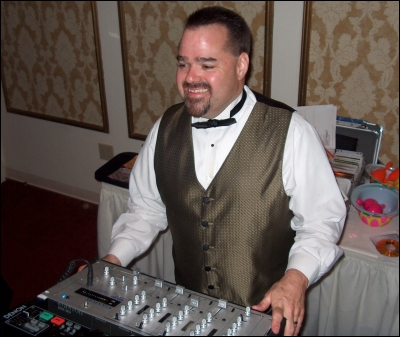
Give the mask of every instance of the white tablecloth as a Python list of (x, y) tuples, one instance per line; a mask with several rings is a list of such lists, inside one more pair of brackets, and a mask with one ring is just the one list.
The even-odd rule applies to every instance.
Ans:
[[(333, 269), (316, 284), (310, 287), (307, 295), (306, 320), (301, 331), (301, 335), (344, 335), (348, 336), (357, 335), (399, 335), (399, 258), (388, 258), (378, 253), (369, 237), (399, 233), (399, 219), (397, 215), (387, 226), (379, 228), (370, 227), (362, 223), (355, 209), (351, 206), (340, 244), (344, 251), (344, 257), (335, 265)], [(126, 211), (129, 194), (127, 189), (122, 188), (102, 182), (102, 187), (98, 215), (98, 245), (99, 257), (106, 255), (109, 249), (112, 226), (120, 214)], [(165, 233), (161, 233), (149, 251), (134, 261), (129, 267), (134, 268), (140, 268), (142, 272), (174, 283), (174, 265), (172, 257), (172, 238), (168, 229)]]
[[(129, 196), (129, 190), (103, 182), (102, 186), (98, 211), (97, 232), (98, 250), (99, 258), (103, 257), (107, 254), (110, 247), (112, 226), (118, 218), (120, 214), (127, 211), (127, 203)], [(174, 264), (172, 254), (172, 239), (170, 231), (168, 230), (160, 232), (157, 238), (148, 251), (133, 261), (128, 267), (132, 269), (140, 268), (141, 272), (170, 282), (175, 283), (174, 268)]]
[(399, 257), (385, 257), (378, 252), (372, 242), (371, 237), (399, 234), (399, 219), (397, 215), (387, 226), (378, 228), (370, 227), (361, 222), (355, 209), (351, 205), (340, 245), (344, 251), (344, 256), (321, 281), (310, 287), (307, 297), (306, 321), (300, 334), (312, 336), (320, 335), (329, 336), (373, 336), (384, 335), (399, 336)]

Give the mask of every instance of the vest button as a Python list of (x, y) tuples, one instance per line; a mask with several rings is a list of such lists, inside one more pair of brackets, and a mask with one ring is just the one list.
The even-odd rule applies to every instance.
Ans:
[(203, 244), (203, 250), (205, 251), (209, 250), (209, 245), (205, 244), (204, 246)]
[(202, 221), (202, 223), (201, 223), (203, 227), (208, 227), (208, 221), (204, 221), (206, 220)]
[(204, 197), (203, 200), (204, 205), (205, 204), (209, 204), (210, 202), (210, 198), (208, 197)]
[(213, 290), (214, 288), (214, 286), (213, 285), (209, 285), (208, 288), (208, 289)]
[(209, 272), (210, 270), (211, 272), (211, 267), (210, 266), (206, 266), (205, 269), (205, 271)]

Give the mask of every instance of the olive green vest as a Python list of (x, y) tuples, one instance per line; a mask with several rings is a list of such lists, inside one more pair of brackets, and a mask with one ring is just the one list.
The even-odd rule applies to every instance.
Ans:
[(294, 241), (294, 233), (290, 226), (290, 221), (294, 214), (288, 209), (289, 199), (285, 193), (282, 181), (282, 161), (287, 132), (291, 118), (291, 111), (257, 102), (247, 122), (227, 158), (206, 191), (198, 182), (195, 171), (191, 129), (191, 117), (181, 104), (172, 107), (165, 112), (160, 125), (155, 153), (155, 170), (158, 188), (166, 209), (167, 217), (173, 240), (173, 252), (176, 283), (189, 289), (227, 300), (242, 305), (253, 305), (260, 301), (271, 286), (283, 276), (287, 265), (289, 251)]

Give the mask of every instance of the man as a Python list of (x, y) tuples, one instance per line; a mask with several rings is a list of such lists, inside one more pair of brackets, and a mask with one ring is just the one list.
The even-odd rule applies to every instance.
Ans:
[(336, 243), (340, 237), (345, 217), (345, 206), (322, 145), (314, 129), (288, 106), (252, 92), (245, 84), (251, 46), (250, 29), (239, 15), (220, 7), (207, 7), (192, 14), (188, 19), (179, 47), (178, 57), (177, 84), (184, 103), (173, 106), (155, 123), (142, 148), (131, 175), (129, 209), (128, 213), (122, 214), (113, 228), (111, 249), (104, 260), (124, 266), (147, 249), (160, 231), (169, 226), (172, 234), (176, 282), (184, 287), (243, 305), (253, 305), (253, 309), (263, 311), (272, 308), (272, 331), (277, 333), (283, 316), (287, 319), (285, 335), (298, 335), (303, 320), (306, 289), (332, 267), (342, 253)]

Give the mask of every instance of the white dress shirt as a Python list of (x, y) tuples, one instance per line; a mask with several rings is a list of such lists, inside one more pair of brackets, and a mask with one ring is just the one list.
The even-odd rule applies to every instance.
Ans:
[[(344, 202), (321, 141), (314, 128), (298, 114), (294, 111), (289, 127), (284, 150), (282, 180), (286, 193), (290, 198), (289, 207), (295, 215), (291, 221), (291, 227), (296, 232), (295, 241), (289, 253), (287, 269), (293, 268), (301, 271), (309, 280), (309, 286), (327, 272), (342, 254), (342, 250), (336, 245), (341, 235), (346, 215)], [(118, 257), (124, 267), (129, 264), (133, 259), (146, 251), (156, 237), (158, 232), (167, 228), (166, 210), (157, 188), (154, 167), (154, 154), (161, 117), (155, 124), (146, 139), (131, 174), (129, 188), (128, 212), (121, 215), (114, 225), (112, 232), (112, 243), (109, 253)], [(243, 128), (256, 102), (256, 97), (246, 85), (247, 98), (243, 107), (235, 116), (237, 123), (229, 126), (203, 129), (192, 128), (192, 132), (196, 174), (199, 182), (206, 189), (222, 165)], [(229, 118), (230, 110), (241, 100), (241, 95), (215, 118), (220, 119)], [(202, 121), (207, 119), (191, 117), (193, 122)]]

